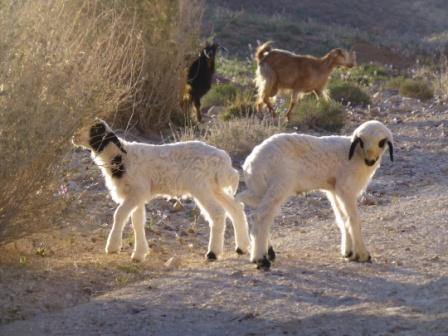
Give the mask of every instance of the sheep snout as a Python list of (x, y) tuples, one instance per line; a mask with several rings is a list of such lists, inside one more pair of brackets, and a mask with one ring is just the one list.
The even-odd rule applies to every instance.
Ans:
[(365, 162), (367, 166), (373, 166), (376, 162), (378, 160), (371, 160), (365, 159)]

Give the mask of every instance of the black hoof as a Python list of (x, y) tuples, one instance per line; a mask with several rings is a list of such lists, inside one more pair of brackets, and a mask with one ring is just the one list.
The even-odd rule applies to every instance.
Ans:
[(354, 254), (352, 253), (354, 252), (350, 251), (344, 255), (342, 256), (345, 258), (349, 258)]
[(239, 248), (238, 248), (234, 251), (239, 255), (243, 255), (244, 254), (243, 250), (242, 250)]
[(217, 259), (217, 257), (215, 253), (211, 251), (209, 252), (208, 252), (206, 256), (208, 262), (209, 261), (216, 261)]
[(270, 246), (268, 250), (268, 258), (270, 261), (274, 261), (276, 257), (276, 254), (272, 246)]
[(270, 269), (271, 264), (269, 260), (268, 260), (266, 256), (264, 256), (263, 259), (256, 261), (257, 267), (257, 269), (267, 271)]
[(371, 263), (372, 261), (371, 256), (369, 255), (367, 260), (363, 261), (360, 260), (360, 257), (357, 253), (353, 259), (351, 259), (351, 261), (358, 262), (364, 262)]

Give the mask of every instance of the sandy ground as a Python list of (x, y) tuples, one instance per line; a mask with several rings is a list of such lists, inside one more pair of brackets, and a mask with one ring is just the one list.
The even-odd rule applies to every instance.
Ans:
[(4, 258), (0, 272), (0, 322), (0, 335), (304, 335), (448, 335), (448, 190), (448, 107), (432, 102), (424, 104), (385, 93), (378, 95), (372, 111), (353, 110), (345, 132), (350, 132), (362, 121), (373, 117), (388, 123), (395, 136), (396, 162), (391, 163), (386, 156), (360, 205), (365, 240), (373, 258), (373, 263), (361, 264), (344, 261), (339, 255), (339, 235), (329, 204), (320, 193), (292, 197), (284, 206), (274, 225), (273, 241), (278, 257), (270, 272), (257, 271), (246, 256), (238, 257), (233, 253), (232, 232), (228, 226), (226, 243), (227, 251), (221, 260), (210, 264), (203, 261), (209, 229), (191, 203), (185, 203), (185, 209), (175, 213), (167, 202), (159, 201), (149, 206), (147, 232), (152, 254), (144, 264), (130, 262), (131, 241), (119, 256), (104, 256), (103, 249), (115, 205), (106, 197), (101, 179), (84, 154), (75, 152), (69, 164), (70, 174), (67, 193), (76, 195), (57, 236), (43, 233), (9, 246), (10, 259)]

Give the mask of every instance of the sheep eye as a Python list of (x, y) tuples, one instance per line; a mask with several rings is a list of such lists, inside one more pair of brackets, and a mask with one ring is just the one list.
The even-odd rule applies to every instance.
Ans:
[(385, 148), (384, 147), (386, 143), (387, 139), (382, 139), (379, 143), (379, 147), (381, 148)]

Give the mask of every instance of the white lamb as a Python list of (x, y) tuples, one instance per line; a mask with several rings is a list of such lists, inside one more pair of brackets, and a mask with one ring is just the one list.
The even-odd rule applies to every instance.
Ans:
[(226, 214), (232, 220), (235, 234), (236, 252), (241, 255), (249, 249), (249, 236), (247, 223), (242, 204), (236, 202), (233, 196), (237, 189), (239, 181), (238, 173), (232, 166), (230, 157), (224, 151), (198, 141), (160, 145), (153, 145), (126, 141), (117, 137), (104, 121), (96, 119), (94, 123), (78, 131), (73, 137), (72, 142), (76, 145), (90, 150), (94, 161), (101, 169), (112, 197), (119, 205), (114, 213), (114, 222), (107, 241), (106, 253), (115, 253), (120, 251), (122, 244), (122, 230), (131, 215), (135, 238), (134, 250), (131, 258), (137, 261), (143, 261), (149, 250), (144, 228), (146, 220), (145, 203), (158, 196), (190, 196), (194, 198), (210, 225), (210, 239), (206, 256), (208, 260), (215, 260), (223, 251)]
[(252, 242), (251, 261), (257, 263), (257, 267), (266, 269), (270, 268), (270, 260), (275, 260), (275, 253), (270, 242), (270, 227), (281, 206), (289, 196), (299, 193), (320, 190), (325, 192), (332, 206), (341, 235), (341, 255), (354, 261), (365, 262), (371, 259), (362, 239), (360, 220), (357, 208), (357, 198), (366, 188), (375, 171), (379, 168), (382, 156), (388, 144), (391, 161), (393, 161), (393, 140), (391, 131), (379, 121), (368, 121), (359, 126), (351, 136), (328, 136), (318, 137), (301, 134), (277, 134), (267, 139), (255, 148), (245, 161), (243, 167), (247, 189), (238, 195), (237, 199), (256, 209), (253, 228), (251, 234)]

